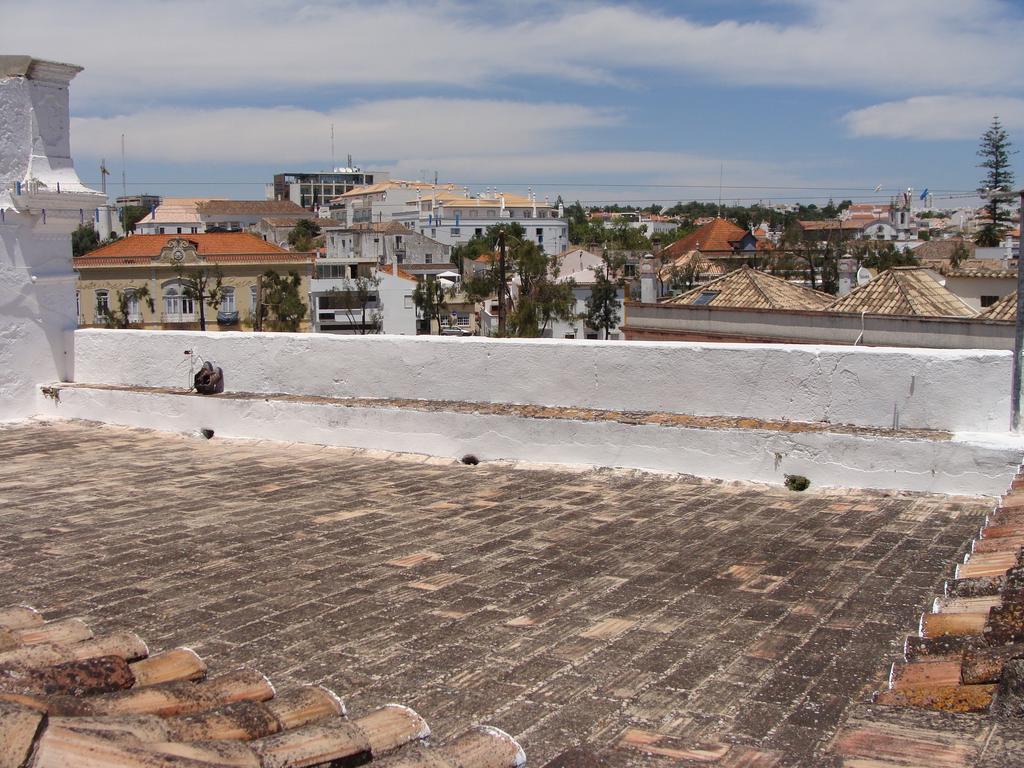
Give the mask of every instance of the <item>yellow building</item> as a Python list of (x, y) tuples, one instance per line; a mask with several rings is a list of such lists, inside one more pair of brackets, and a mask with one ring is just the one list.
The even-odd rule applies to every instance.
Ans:
[[(197, 329), (200, 321), (198, 302), (186, 290), (189, 280), (198, 273), (210, 274), (209, 285), (213, 287), (217, 273), (222, 277), (223, 299), (217, 309), (207, 304), (204, 309), (207, 330), (236, 330), (251, 328), (257, 299), (257, 279), (270, 269), (285, 278), (292, 271), (300, 276), (299, 295), (308, 308), (299, 330), (310, 330), (308, 306), (315, 254), (288, 251), (253, 234), (226, 232), (179, 235), (132, 235), (101, 247), (73, 260), (79, 276), (77, 285), (78, 321), (80, 326), (106, 326), (103, 309), (118, 313), (120, 296), (127, 296), (127, 319), (131, 327), (157, 329)], [(150, 310), (149, 302), (134, 294), (145, 286), (154, 305)], [(270, 329), (274, 316), (272, 311), (265, 329)]]

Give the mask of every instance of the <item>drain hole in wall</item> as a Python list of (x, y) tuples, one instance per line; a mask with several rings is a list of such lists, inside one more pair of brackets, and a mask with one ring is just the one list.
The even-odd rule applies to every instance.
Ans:
[(205, 438), (209, 440), (214, 436), (214, 430), (207, 428), (202, 428), (199, 433)]
[(479, 464), (479, 460), (476, 456), (471, 454), (467, 454), (461, 458), (460, 462), (466, 465), (474, 466)]

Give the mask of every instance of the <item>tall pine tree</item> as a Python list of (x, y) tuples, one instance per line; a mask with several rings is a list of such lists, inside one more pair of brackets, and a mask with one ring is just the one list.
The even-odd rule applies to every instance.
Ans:
[(998, 246), (1004, 231), (1010, 220), (1009, 201), (1000, 195), (1012, 192), (1014, 175), (1010, 165), (1010, 155), (1015, 154), (1007, 133), (996, 115), (989, 128), (982, 136), (977, 155), (983, 159), (977, 167), (985, 169), (986, 175), (980, 182), (982, 186), (979, 192), (988, 199), (985, 208), (988, 221), (979, 232), (976, 241), (979, 246)]

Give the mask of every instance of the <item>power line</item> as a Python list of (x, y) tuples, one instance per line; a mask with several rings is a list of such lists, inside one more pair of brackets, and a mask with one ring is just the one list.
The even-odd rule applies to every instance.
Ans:
[[(720, 186), (716, 184), (677, 184), (637, 183), (633, 184), (615, 183), (584, 183), (567, 181), (565, 182), (530, 182), (529, 186), (540, 187), (593, 188), (658, 189), (703, 189), (716, 190)], [(876, 192), (875, 187), (763, 185), (723, 185), (720, 189), (750, 190), (819, 191), (829, 193), (852, 192)], [(226, 185), (266, 186), (267, 181), (228, 181), (195, 180), (191, 181), (147, 181), (133, 182), (133, 186)], [(447, 181), (437, 185), (443, 187), (449, 185), (457, 187), (472, 186), (510, 187), (523, 186), (528, 182), (517, 182)], [(934, 188), (931, 193), (958, 193), (976, 195), (978, 190), (970, 190), (950, 188)], [(904, 188), (888, 188), (889, 192), (902, 193)]]

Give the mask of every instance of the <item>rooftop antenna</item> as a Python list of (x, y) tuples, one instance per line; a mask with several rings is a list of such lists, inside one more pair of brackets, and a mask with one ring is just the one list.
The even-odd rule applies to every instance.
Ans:
[(106, 196), (106, 177), (110, 175), (109, 171), (105, 165), (105, 159), (101, 159), (100, 167), (101, 183), (101, 192)]
[(330, 127), (331, 145), (331, 169), (332, 171), (336, 168), (335, 161), (335, 138), (334, 123), (331, 123)]
[(437, 186), (438, 182), (438, 172), (439, 171), (435, 170), (434, 175), (434, 185)]
[(719, 185), (718, 208), (718, 213), (717, 218), (721, 218), (722, 198), (722, 183), (723, 179), (724, 163), (720, 161), (720, 181)]
[(127, 199), (126, 174), (126, 138), (124, 133), (122, 133), (121, 140), (122, 168), (122, 180), (123, 194)]

